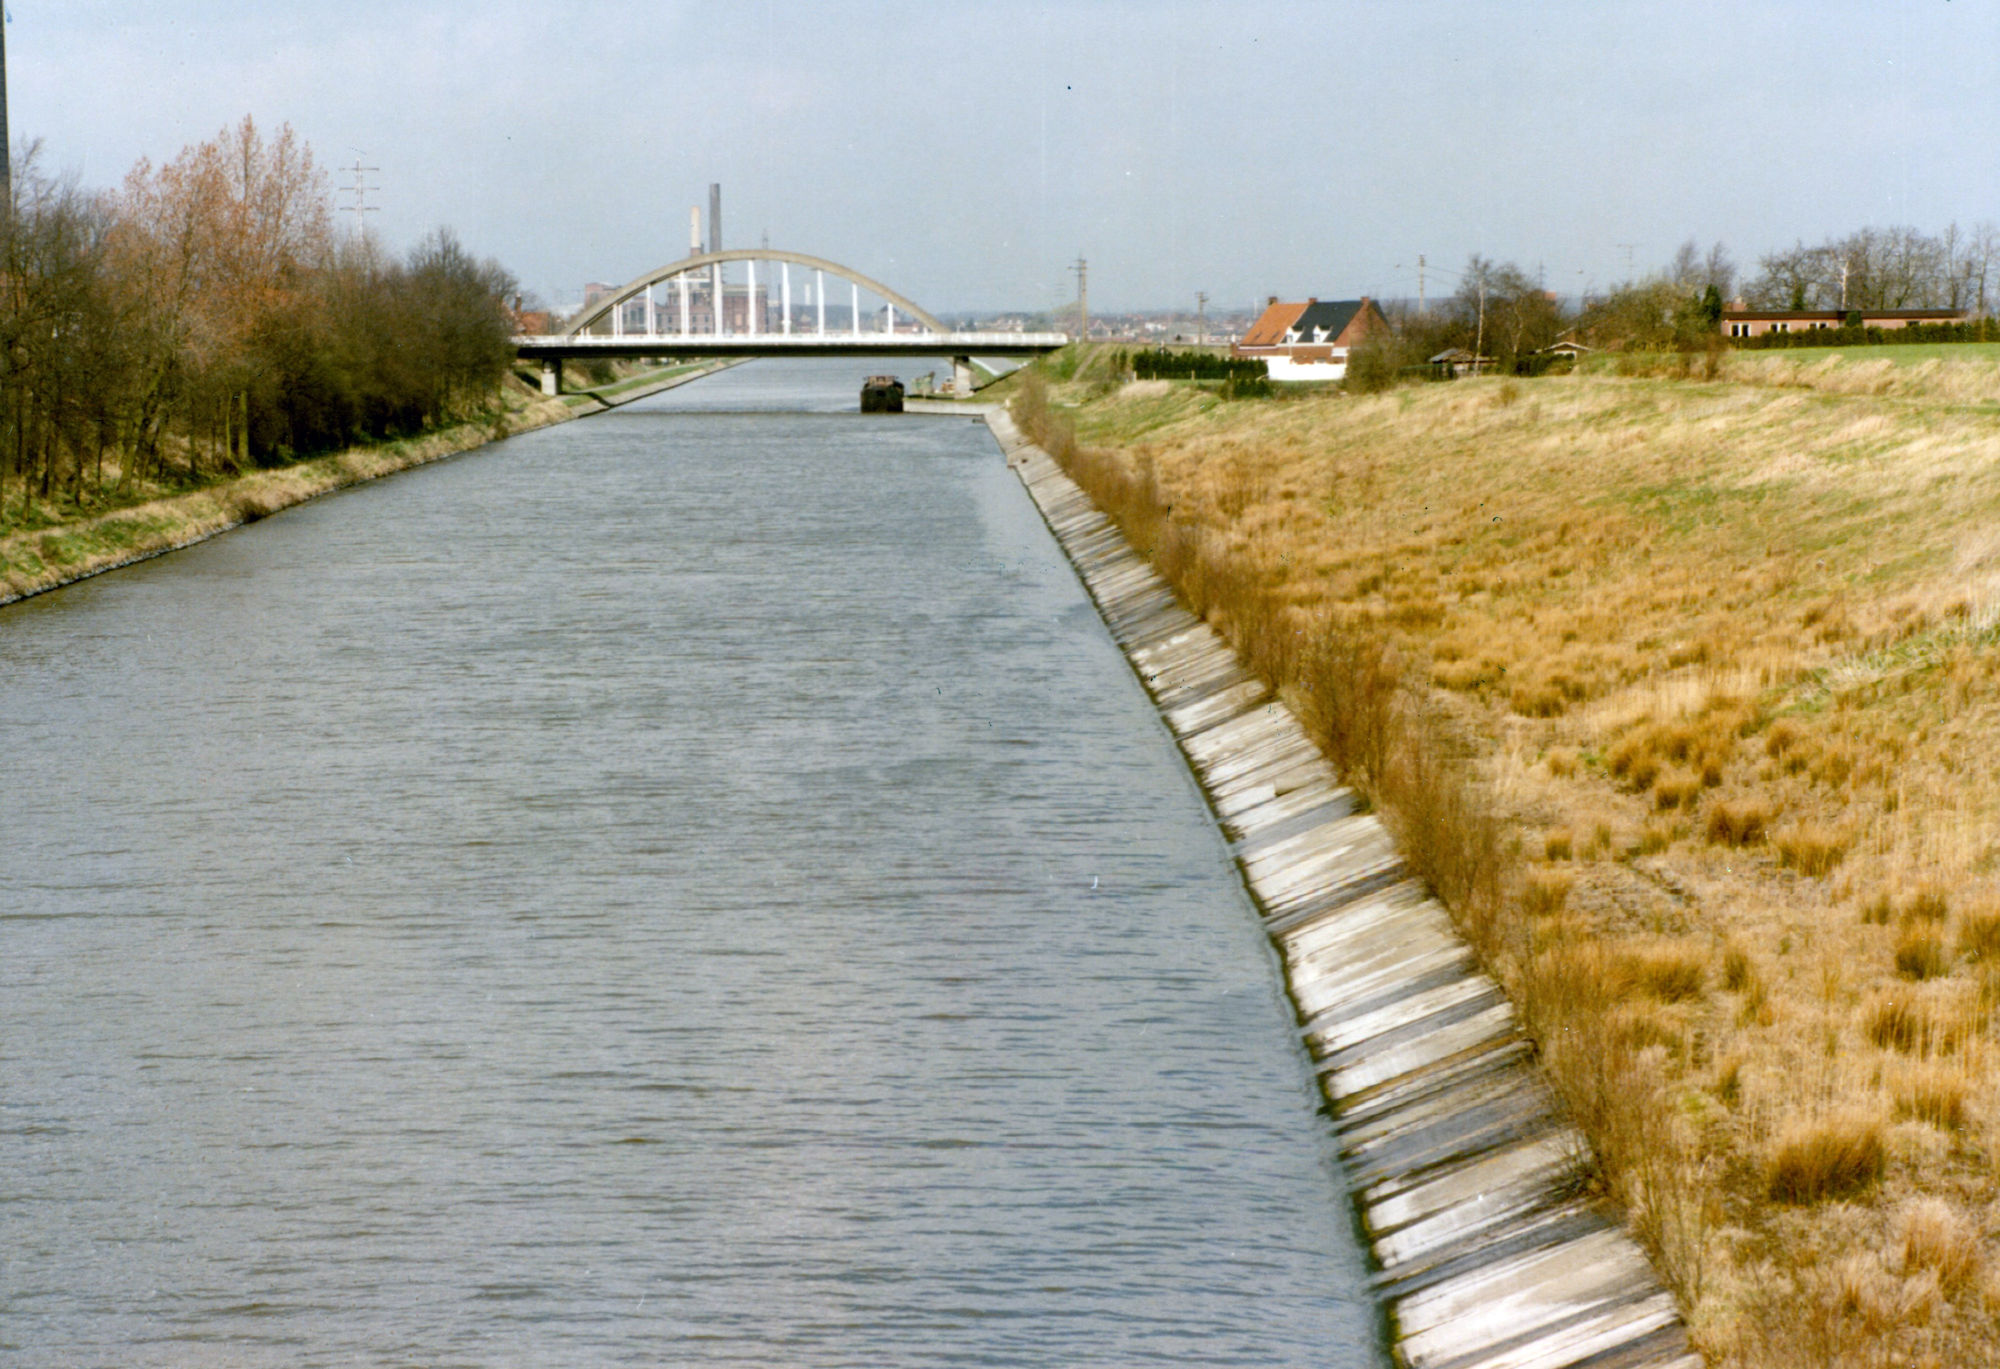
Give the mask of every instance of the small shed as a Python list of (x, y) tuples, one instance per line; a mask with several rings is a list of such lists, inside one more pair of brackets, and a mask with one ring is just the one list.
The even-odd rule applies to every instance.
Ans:
[(1463, 375), (1477, 375), (1493, 365), (1493, 358), (1476, 354), (1465, 348), (1449, 348), (1429, 358), (1429, 363), (1433, 370), (1445, 378), (1455, 379)]

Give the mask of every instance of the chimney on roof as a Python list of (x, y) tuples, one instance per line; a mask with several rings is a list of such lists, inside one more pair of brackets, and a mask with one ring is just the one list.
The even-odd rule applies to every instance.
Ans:
[(1275, 294), (1269, 296), (1267, 300), (1267, 307), (1274, 306), (1278, 303), (1278, 298)]
[(1317, 304), (1317, 297), (1308, 297), (1307, 303), (1308, 307)]

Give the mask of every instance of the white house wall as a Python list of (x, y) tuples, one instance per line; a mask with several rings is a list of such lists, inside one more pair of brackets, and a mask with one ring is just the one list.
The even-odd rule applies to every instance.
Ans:
[(1269, 378), (1275, 382), (1339, 381), (1344, 379), (1346, 368), (1346, 354), (1342, 353), (1328, 361), (1300, 362), (1287, 357), (1271, 356), (1264, 358)]

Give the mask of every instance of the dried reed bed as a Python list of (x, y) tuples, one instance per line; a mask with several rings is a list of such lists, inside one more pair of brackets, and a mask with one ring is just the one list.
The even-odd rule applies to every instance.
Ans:
[(1032, 377), (1017, 384), (1016, 412), (1255, 667), (1279, 684), (1328, 753), (1367, 790), (1523, 1009), (1555, 1080), (1598, 1151), (1602, 1183), (1658, 1257), (1718, 1364), (2000, 1363), (2000, 1263), (1988, 1259), (1997, 1201), (1994, 1012), (2000, 996), (2000, 516), (2000, 366), (1934, 362), (1898, 369), (1730, 356), (1716, 379), (1600, 375), (1427, 387), (1375, 396), (1227, 403), (1193, 385), (1122, 387), (1087, 356), (1053, 390)]

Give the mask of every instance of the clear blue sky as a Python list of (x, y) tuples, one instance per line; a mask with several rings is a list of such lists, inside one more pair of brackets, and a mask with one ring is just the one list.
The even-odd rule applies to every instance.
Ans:
[(43, 138), (48, 165), (108, 187), (141, 155), (161, 160), (249, 112), (269, 127), (290, 122), (326, 162), (375, 165), (372, 228), (397, 247), (444, 223), (548, 298), (573, 297), (586, 279), (621, 280), (685, 252), (688, 209), (722, 181), (728, 246), (773, 245), (835, 258), (942, 310), (1051, 306), (1071, 296), (1073, 258), (1090, 259), (1093, 309), (1190, 307), (1197, 289), (1230, 306), (1276, 295), (1414, 294), (1416, 253), (1453, 270), (1472, 252), (1519, 262), (1565, 293), (1597, 286), (1664, 262), (1682, 239), (1723, 240), (1742, 264), (1771, 249), (1871, 225), (2000, 221), (2000, 0), (1900, 0), (1896, 3), (1174, 3), (627, 3), (622, 0), (343, 0), (8, 0), (9, 95), (14, 135)]

